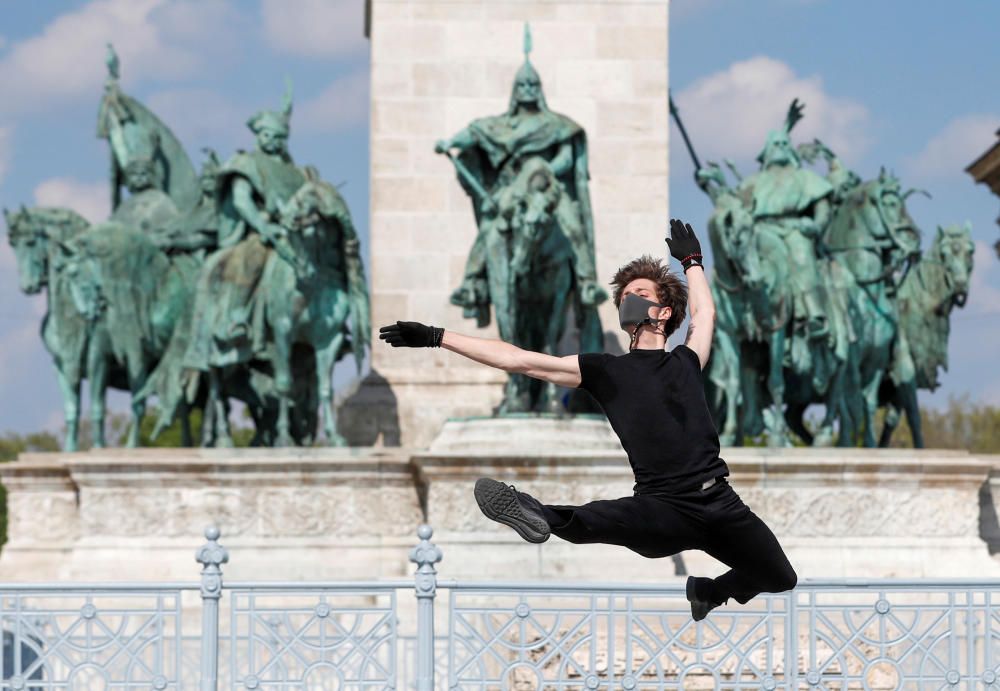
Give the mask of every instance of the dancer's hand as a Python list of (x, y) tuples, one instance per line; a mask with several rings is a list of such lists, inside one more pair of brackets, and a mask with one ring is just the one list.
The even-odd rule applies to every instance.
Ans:
[(702, 266), (702, 256), (700, 244), (691, 226), (678, 219), (670, 219), (670, 236), (665, 239), (670, 250), (671, 255), (681, 263), (685, 272), (693, 266)]
[(394, 347), (440, 347), (444, 332), (443, 328), (425, 325), (418, 322), (406, 321), (398, 321), (394, 324), (381, 327), (379, 331), (379, 338)]

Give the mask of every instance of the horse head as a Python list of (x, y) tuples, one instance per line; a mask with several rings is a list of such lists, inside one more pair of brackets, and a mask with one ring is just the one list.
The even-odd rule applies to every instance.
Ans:
[(528, 272), (541, 243), (554, 226), (554, 213), (561, 195), (561, 188), (547, 162), (540, 157), (531, 159), (525, 163), (514, 182), (501, 196), (498, 215), (504, 220), (504, 228), (511, 233), (511, 244), (510, 267), (513, 275), (523, 275)]
[(5, 209), (3, 213), (8, 227), (8, 240), (15, 254), (18, 271), (20, 289), (27, 294), (37, 294), (47, 284), (48, 264), (48, 239), (46, 219), (35, 209), (30, 210), (22, 206), (20, 210), (12, 213)]
[(713, 248), (718, 255), (716, 259), (717, 263), (724, 263), (729, 272), (735, 275), (743, 286), (755, 291), (764, 285), (764, 276), (759, 254), (754, 240), (752, 215), (736, 194), (728, 192), (716, 198), (717, 207), (710, 222), (710, 229), (713, 233)]
[(286, 231), (283, 244), (274, 246), (279, 255), (293, 267), (299, 279), (307, 281), (315, 278), (322, 269), (341, 265), (343, 260), (345, 236), (344, 225), (351, 223), (345, 202), (335, 187), (319, 179), (314, 170), (303, 185), (280, 208), (279, 223)]
[(967, 222), (962, 225), (939, 226), (938, 231), (930, 252), (932, 258), (943, 266), (943, 275), (948, 295), (940, 296), (945, 304), (963, 307), (967, 299), (973, 264), (974, 244), (971, 238), (971, 224)]

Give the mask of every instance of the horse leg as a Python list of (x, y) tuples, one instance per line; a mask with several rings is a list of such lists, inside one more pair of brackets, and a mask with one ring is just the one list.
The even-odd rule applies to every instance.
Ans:
[(774, 332), (769, 340), (769, 369), (767, 386), (771, 397), (770, 408), (764, 410), (765, 431), (767, 432), (769, 447), (787, 447), (792, 445), (788, 437), (783, 413), (784, 403), (784, 379), (783, 364), (786, 342), (784, 331), (779, 330)]
[(141, 427), (141, 423), (145, 413), (145, 399), (136, 397), (136, 393), (141, 389), (147, 377), (145, 365), (140, 354), (134, 354), (128, 358), (129, 366), (128, 371), (130, 393), (132, 394), (131, 404), (132, 420), (127, 441), (127, 448), (135, 448), (139, 446)]
[[(294, 446), (294, 441), (290, 432), (290, 405), (292, 394), (292, 383), (291, 360), (292, 341), (290, 324), (285, 325), (279, 324), (274, 325), (275, 358), (273, 364), (275, 376), (275, 389), (279, 402), (279, 411), (277, 425), (277, 436), (273, 443), (277, 447), (283, 447)], [(282, 326), (287, 328), (278, 328)]]
[(875, 415), (878, 405), (878, 392), (881, 382), (881, 370), (873, 376), (871, 381), (864, 388), (864, 446), (868, 448), (874, 448), (876, 444), (874, 431)]
[[(544, 326), (543, 339), (543, 352), (549, 355), (556, 355), (558, 345), (565, 327), (567, 298), (571, 287), (571, 277), (568, 270), (558, 286), (550, 313), (551, 317)], [(566, 415), (566, 409), (559, 397), (559, 387), (553, 383), (545, 382), (539, 400), (538, 410), (560, 416)]]
[(87, 369), (90, 393), (90, 407), (92, 446), (96, 448), (103, 448), (105, 444), (104, 424), (105, 420), (105, 399), (106, 395), (108, 359), (105, 355), (105, 350), (92, 340), (88, 352), (88, 365)]
[(924, 448), (925, 444), (922, 432), (922, 428), (919, 408), (917, 398), (917, 388), (915, 382), (906, 382), (899, 387), (901, 403), (906, 415), (906, 418), (911, 430), (913, 444), (914, 448)]
[(182, 446), (187, 447), (193, 446), (193, 438), (190, 419), (190, 410), (186, 401), (182, 401), (179, 405), (179, 412), (181, 423)]
[(886, 413), (883, 426), (878, 445), (881, 448), (886, 448), (890, 446), (891, 438), (899, 424), (901, 411), (897, 400), (891, 400), (886, 405)]
[(215, 421), (215, 406), (218, 389), (217, 374), (210, 369), (207, 373), (208, 385), (205, 403), (204, 403), (200, 435), (200, 443), (202, 447), (211, 447), (214, 443)]
[(807, 445), (813, 445), (814, 441), (814, 436), (807, 428), (804, 423), (804, 413), (807, 406), (800, 403), (790, 404), (787, 407), (785, 413), (785, 420), (790, 430), (800, 437)]
[(212, 403), (213, 439), (213, 445), (219, 447), (232, 448), (234, 444), (231, 434), (228, 416), (228, 402), (222, 387), (222, 372), (220, 368), (213, 367), (209, 368), (209, 380), (210, 390), (209, 399)]
[(321, 412), (325, 437), (328, 445), (338, 447), (347, 446), (347, 441), (337, 432), (336, 413), (333, 402), (332, 378), (336, 355), (339, 351), (344, 340), (343, 332), (338, 332), (324, 348), (316, 350), (316, 374), (317, 378), (319, 403)]
[(826, 409), (823, 421), (813, 440), (812, 445), (819, 447), (827, 447), (833, 445), (835, 434), (835, 423), (838, 418), (843, 394), (843, 363), (839, 363), (835, 368), (824, 400)]
[(65, 369), (57, 368), (58, 380), (63, 400), (64, 412), (64, 417), (66, 425), (66, 432), (62, 450), (69, 452), (77, 451), (78, 445), (78, 431), (80, 411), (80, 390), (81, 380), (78, 368), (75, 364), (70, 368)]

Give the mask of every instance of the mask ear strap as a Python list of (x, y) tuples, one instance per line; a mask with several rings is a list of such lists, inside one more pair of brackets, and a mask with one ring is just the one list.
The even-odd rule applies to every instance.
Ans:
[(646, 325), (650, 325), (659, 320), (654, 320), (650, 317), (646, 317), (643, 321), (638, 323), (635, 328), (631, 335), (630, 342), (629, 351), (631, 352), (634, 348), (636, 344), (639, 330)]

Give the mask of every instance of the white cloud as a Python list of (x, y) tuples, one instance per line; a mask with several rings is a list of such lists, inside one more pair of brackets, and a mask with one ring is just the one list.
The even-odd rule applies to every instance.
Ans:
[(80, 9), (60, 15), (45, 26), (40, 34), (12, 44), (0, 62), (0, 83), (4, 84), (4, 96), (0, 110), (14, 113), (37, 112), (56, 104), (84, 96), (93, 99), (98, 95), (106, 75), (105, 65), (106, 43), (113, 42), (121, 61), (122, 78), (127, 82), (140, 75), (144, 78), (177, 78), (195, 73), (207, 64), (215, 64), (207, 58), (217, 45), (227, 45), (232, 14), (225, 3), (180, 2), (167, 4), (167, 0), (94, 0)]
[(10, 160), (12, 153), (11, 140), (12, 128), (8, 126), (0, 126), (0, 184), (2, 184), (9, 168)]
[(110, 190), (107, 182), (86, 182), (68, 178), (58, 177), (42, 181), (34, 190), (34, 203), (40, 206), (61, 207), (72, 209), (93, 223), (104, 221), (110, 214)]
[(262, 0), (262, 11), (265, 35), (269, 44), (277, 50), (304, 57), (334, 57), (363, 52), (368, 46), (364, 34), (364, 12), (365, 2), (361, 0)]
[(793, 130), (793, 141), (800, 142), (820, 138), (848, 163), (857, 160), (870, 143), (867, 128), (870, 114), (865, 106), (851, 99), (834, 97), (826, 92), (820, 76), (799, 77), (787, 63), (765, 56), (757, 56), (731, 64), (727, 69), (706, 76), (676, 94), (675, 100), (697, 151), (703, 159), (733, 158), (745, 161), (752, 160), (763, 147), (768, 131), (782, 127), (791, 100), (795, 97), (805, 104), (804, 117)]
[[(197, 169), (202, 158), (199, 152), (205, 146), (218, 147), (219, 156), (225, 160), (228, 153), (225, 149), (243, 141), (247, 146), (252, 140), (249, 132), (244, 125), (253, 112), (252, 108), (238, 105), (228, 100), (216, 90), (201, 88), (163, 90), (153, 94), (147, 99), (147, 106), (160, 117), (189, 149), (189, 154), (195, 156), (193, 162)], [(279, 93), (275, 98), (275, 108), (278, 103)]]
[(367, 120), (369, 105), (369, 81), (367, 72), (360, 71), (336, 79), (315, 97), (304, 102), (301, 107), (297, 108), (298, 116), (293, 118), (292, 124), (293, 128), (298, 124), (305, 130), (310, 131), (331, 132), (346, 129), (363, 123)]
[(989, 114), (968, 114), (951, 119), (936, 135), (931, 138), (920, 152), (903, 160), (905, 173), (921, 179), (941, 178), (960, 174), (995, 141), (995, 133), (1000, 125), (1000, 116)]

